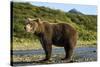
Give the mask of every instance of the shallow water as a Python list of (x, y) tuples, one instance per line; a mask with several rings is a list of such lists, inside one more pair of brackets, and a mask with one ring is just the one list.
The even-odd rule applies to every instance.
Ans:
[[(95, 47), (79, 47), (81, 48), (76, 48), (74, 51), (72, 60), (74, 61), (72, 62), (84, 62), (97, 61), (97, 48)], [(35, 61), (37, 57), (38, 60), (39, 56), (44, 55), (45, 55), (43, 50), (42, 49), (40, 50), (19, 50), (13, 51), (13, 55), (15, 56), (19, 56), (23, 58), (24, 56), (28, 56), (29, 58), (33, 56), (38, 56), (33, 58), (35, 58)], [(52, 57), (52, 62), (50, 62), (51, 64), (54, 63), (52, 64), (57, 63), (62, 63), (62, 61), (58, 58), (61, 58), (63, 56), (64, 58), (64, 53), (65, 55), (64, 50), (63, 48), (55, 48), (53, 49), (52, 50), (52, 55), (51, 59)], [(31, 62), (33, 63), (29, 62), (23, 63), (25, 62), (17, 63), (16, 62), (12, 64), (17, 65), (32, 65), (30, 64), (34, 65), (41, 64), (41, 63), (39, 63)], [(44, 63), (42, 63), (42, 64), (46, 64)]]

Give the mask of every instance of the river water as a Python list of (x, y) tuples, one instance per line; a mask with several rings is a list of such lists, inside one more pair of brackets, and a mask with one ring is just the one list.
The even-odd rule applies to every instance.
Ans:
[[(73, 56), (73, 60), (76, 60), (73, 62), (85, 62), (89, 61), (87, 62), (93, 61), (97, 61), (97, 48), (95, 47), (79, 47), (81, 48), (76, 48), (74, 51)], [(18, 55), (22, 56), (27, 55), (27, 56), (38, 55), (44, 55), (44, 51), (41, 49), (39, 50), (17, 50), (15, 51), (14, 49), (13, 54), (15, 56), (20, 56)], [(65, 53), (63, 48), (55, 48), (53, 49), (52, 50), (52, 55), (60, 55), (64, 55)], [(12, 63), (16, 66), (17, 65), (26, 65), (24, 64), (29, 65), (30, 65), (30, 62), (26, 64), (27, 63), (22, 62), (24, 63), (14, 63), (16, 64)], [(38, 65), (38, 63), (33, 63), (35, 64), (31, 64), (34, 65)], [(56, 56), (56, 57), (57, 57), (58, 56)], [(59, 61), (59, 60), (58, 59), (58, 61)], [(55, 63), (55, 62), (54, 61), (54, 63)]]

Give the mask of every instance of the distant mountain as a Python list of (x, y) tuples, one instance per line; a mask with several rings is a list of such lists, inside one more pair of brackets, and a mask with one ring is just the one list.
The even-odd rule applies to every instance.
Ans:
[(70, 10), (69, 9), (69, 13), (73, 13), (80, 14), (84, 14), (80, 12), (74, 8)]

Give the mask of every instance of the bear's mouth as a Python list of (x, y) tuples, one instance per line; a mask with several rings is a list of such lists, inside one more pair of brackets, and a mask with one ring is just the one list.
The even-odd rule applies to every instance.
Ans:
[(30, 32), (32, 31), (28, 30), (25, 26), (24, 29), (26, 32)]
[(26, 29), (24, 30), (28, 33), (33, 33), (34, 35), (35, 31), (34, 30), (30, 30)]

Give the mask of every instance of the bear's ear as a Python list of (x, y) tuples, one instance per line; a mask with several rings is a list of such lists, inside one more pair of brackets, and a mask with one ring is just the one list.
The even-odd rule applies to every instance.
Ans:
[(28, 21), (33, 21), (35, 19), (27, 18)]
[(34, 20), (35, 19), (27, 18), (25, 19), (25, 23), (32, 23), (30, 22)]
[(36, 22), (41, 23), (43, 22), (40, 20), (42, 19), (38, 18), (37, 17)]

